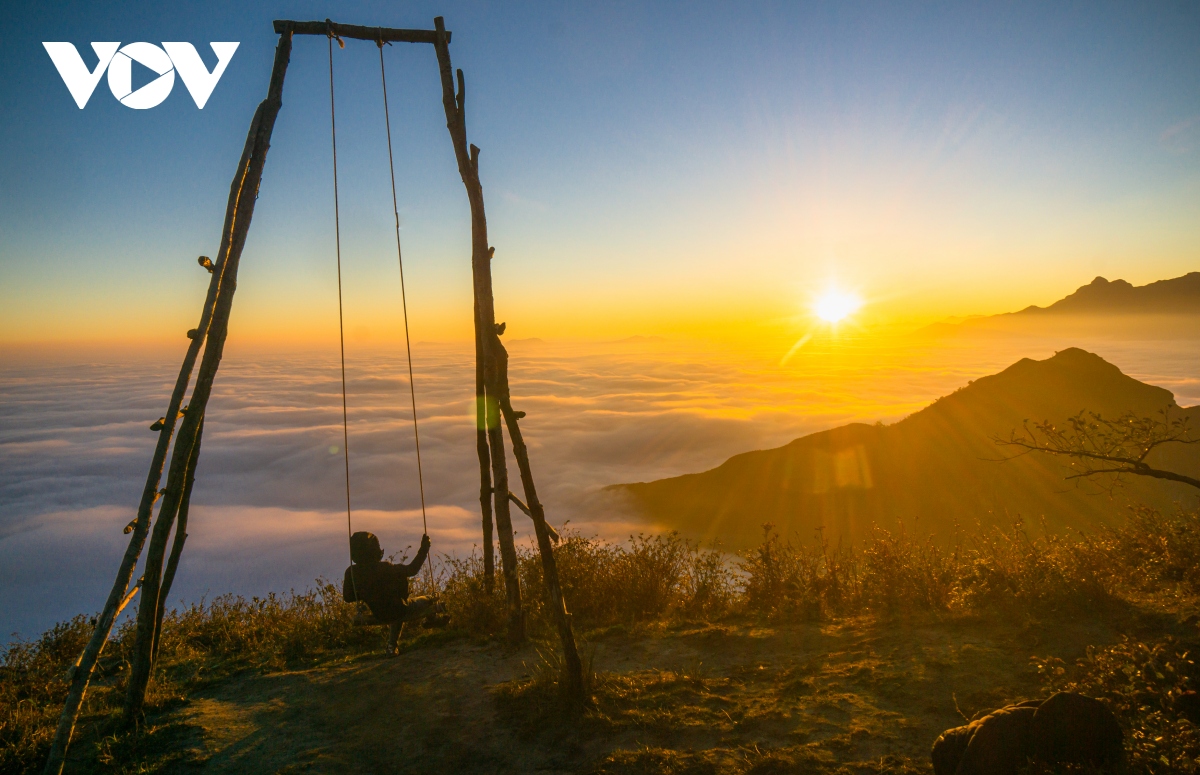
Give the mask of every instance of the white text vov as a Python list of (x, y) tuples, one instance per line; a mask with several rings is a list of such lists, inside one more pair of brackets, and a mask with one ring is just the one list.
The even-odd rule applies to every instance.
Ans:
[[(99, 60), (95, 69), (90, 71), (74, 45), (68, 42), (44, 42), (43, 45), (79, 108), (84, 108), (103, 74), (107, 71), (109, 88), (114, 96), (125, 106), (136, 109), (152, 108), (163, 102), (173, 89), (176, 71), (198, 107), (203, 108), (239, 45), (239, 42), (213, 42), (209, 44), (217, 58), (217, 64), (210, 73), (193, 45), (186, 42), (163, 42), (161, 47), (145, 42), (129, 43), (122, 47), (119, 42), (92, 42), (91, 46)], [(132, 65), (134, 61), (157, 73), (158, 77), (134, 91), (132, 87)]]

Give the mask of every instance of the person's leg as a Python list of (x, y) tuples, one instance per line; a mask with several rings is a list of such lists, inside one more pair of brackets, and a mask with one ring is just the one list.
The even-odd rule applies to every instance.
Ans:
[(386, 653), (390, 655), (396, 655), (398, 648), (398, 642), (403, 630), (403, 620), (389, 624), (389, 629)]

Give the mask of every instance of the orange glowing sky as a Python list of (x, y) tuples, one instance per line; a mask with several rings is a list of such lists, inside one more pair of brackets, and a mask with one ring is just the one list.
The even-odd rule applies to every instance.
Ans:
[[(619, 8), (451, 5), (437, 6), (454, 28), (454, 55), (468, 76), (470, 139), (480, 145), (494, 260), (497, 314), (513, 338), (611, 339), (634, 335), (696, 336), (774, 342), (782, 353), (815, 324), (813, 298), (832, 284), (860, 297), (863, 306), (846, 320), (858, 331), (905, 331), (947, 316), (996, 313), (1055, 301), (1098, 274), (1142, 284), (1196, 270), (1200, 252), (1200, 91), (1196, 9), (958, 8), (933, 11), (853, 5), (707, 6), (693, 14), (651, 3)], [(0, 129), (9, 152), (0, 174), (0, 343), (177, 341), (194, 324), (206, 281), (193, 259), (216, 250), (229, 176), (270, 65), (270, 9), (232, 7), (173, 11), (159, 25), (243, 43), (205, 110), (174, 99), (151, 111), (130, 111), (109, 98), (77, 110), (36, 41), (122, 39), (133, 16), (62, 19), (50, 9), (28, 8), (19, 22), (35, 42), (8, 52), (0, 97), (13, 120)], [(296, 46), (239, 285), (231, 335), (245, 342), (329, 342), (337, 332), (325, 51), (321, 40)], [(445, 130), (432, 54), (417, 46), (387, 51), (396, 84), (391, 98), (414, 340), (449, 341), (470, 337), (469, 219)], [(401, 332), (375, 48), (350, 45), (336, 52), (347, 339), (387, 343)], [(433, 5), (347, 5), (343, 13), (398, 26), (427, 25)], [(546, 46), (530, 47), (516, 30), (543, 29)]]

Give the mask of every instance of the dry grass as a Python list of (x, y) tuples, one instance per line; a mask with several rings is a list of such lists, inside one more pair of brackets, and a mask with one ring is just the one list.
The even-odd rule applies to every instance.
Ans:
[[(949, 549), (902, 534), (877, 533), (859, 550), (785, 539), (768, 528), (761, 546), (739, 558), (697, 546), (674, 535), (637, 537), (620, 546), (569, 533), (556, 551), (564, 593), (580, 637), (598, 639), (690, 623), (804, 623), (868, 617), (885, 626), (896, 617), (1014, 617), (1039, 615), (1097, 617), (1122, 607), (1181, 616), (1196, 610), (1200, 594), (1200, 517), (1195, 511), (1164, 514), (1141, 509), (1122, 527), (1077, 540), (1031, 535), (1022, 524)], [(247, 600), (232, 595), (170, 613), (165, 621), (159, 667), (149, 699), (151, 713), (175, 707), (202, 688), (247, 671), (263, 673), (313, 665), (379, 648), (380, 632), (351, 626), (353, 612), (332, 584), (321, 582), (310, 592)], [(1176, 710), (1177, 697), (1196, 688), (1190, 644), (1144, 635), (1092, 651), (1079, 665), (1068, 666), (1048, 656), (1039, 662), (1048, 690), (1066, 686), (1109, 699), (1129, 734), (1131, 772), (1193, 771), (1200, 748), (1195, 727)], [(518, 722), (540, 730), (575, 719), (612, 733), (632, 727), (681, 734), (696, 726), (744, 728), (751, 709), (739, 707), (730, 675), (706, 675), (701, 665), (669, 671), (589, 674), (594, 701), (591, 709), (565, 709), (555, 690), (554, 650), (549, 645), (528, 678), (509, 684), (496, 695)], [(33, 641), (10, 644), (0, 656), (0, 774), (38, 771), (66, 688), (64, 671), (81, 650), (91, 626), (79, 616)], [(774, 772), (803, 767), (831, 754), (828, 740), (818, 747), (790, 743), (768, 748), (740, 744), (693, 751), (653, 745), (613, 753), (599, 763), (598, 772)], [(85, 708), (83, 746), (94, 752), (95, 769), (120, 772), (132, 742), (117, 724), (131, 630), (123, 626), (107, 649)], [(480, 558), (447, 559), (434, 585), (448, 605), (457, 634), (485, 642), (503, 632), (503, 594), (485, 591)], [(543, 609), (540, 561), (527, 549), (519, 559), (531, 634), (552, 644), (552, 629)], [(775, 693), (803, 689), (810, 675), (774, 673)], [(925, 765), (885, 753), (877, 761), (888, 771), (904, 771)], [(853, 722), (846, 722), (846, 746), (856, 746)]]
[[(561, 587), (577, 628), (585, 630), (679, 617), (705, 618), (723, 615), (731, 609), (738, 594), (738, 574), (727, 557), (714, 550), (704, 550), (674, 534), (632, 537), (626, 545), (611, 544), (568, 532), (555, 552)], [(500, 579), (490, 595), (485, 591), (482, 558), (474, 556), (464, 559), (447, 559), (435, 584), (457, 624), (474, 636), (499, 636), (504, 627), (504, 597)], [(517, 553), (526, 614), (535, 634), (549, 635), (552, 631), (542, 595), (542, 568), (538, 554), (529, 548)]]
[(11, 643), (4, 652), (0, 668), (0, 756), (0, 773), (32, 771), (48, 749), (67, 686), (63, 672), (79, 655), (87, 641), (91, 628), (85, 617), (78, 616), (69, 622), (58, 624), (36, 641)]
[[(151, 709), (164, 709), (201, 687), (247, 669), (278, 669), (308, 662), (327, 654), (374, 647), (378, 642), (378, 633), (351, 626), (354, 608), (341, 602), (340, 592), (326, 581), (307, 592), (247, 599), (231, 594), (181, 610), (175, 609), (165, 615), (158, 670), (147, 697)], [(0, 773), (38, 773), (49, 746), (68, 685), (66, 670), (78, 657), (91, 634), (92, 624), (83, 615), (56, 626), (35, 641), (10, 643), (0, 660)], [(83, 708), (84, 727), (97, 738), (119, 735), (118, 713), (134, 634), (131, 621), (118, 628), (100, 659)]]

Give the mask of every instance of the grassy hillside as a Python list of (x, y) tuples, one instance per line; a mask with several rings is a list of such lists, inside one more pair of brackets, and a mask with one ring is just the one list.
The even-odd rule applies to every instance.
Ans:
[[(620, 547), (570, 535), (557, 551), (567, 600), (588, 662), (588, 702), (570, 705), (559, 695), (551, 627), (536, 595), (528, 597), (532, 643), (515, 648), (502, 643), (503, 595), (483, 592), (478, 557), (449, 565), (437, 584), (455, 623), (449, 631), (408, 630), (398, 658), (381, 657), (382, 631), (352, 627), (353, 610), (326, 585), (309, 594), (249, 601), (231, 597), (169, 614), (144, 726), (134, 731), (120, 725), (119, 711), (132, 639), (126, 628), (112, 645), (89, 697), (68, 773), (525, 773), (829, 773), (929, 773), (929, 747), (940, 732), (979, 712), (1069, 687), (1101, 698), (1115, 711), (1125, 733), (1129, 775), (1200, 771), (1200, 719), (1185, 701), (1200, 681), (1192, 655), (1200, 645), (1200, 538), (1196, 513), (1140, 510), (1125, 524), (1085, 542), (1065, 542), (1013, 527), (949, 549), (879, 533), (858, 553), (790, 543), (773, 534), (739, 558), (713, 554), (669, 536), (641, 539)], [(67, 683), (62, 675), (88, 635), (82, 616), (29, 643), (12, 644), (0, 657), (0, 773), (39, 773)], [(524, 590), (538, 590), (540, 562), (526, 551), (520, 565)]]
[[(1171, 392), (1133, 380), (1096, 355), (1072, 347), (1042, 361), (1025, 359), (999, 373), (977, 380), (898, 423), (887, 426), (854, 424), (800, 438), (781, 448), (739, 454), (711, 471), (650, 482), (620, 485), (610, 489), (623, 493), (652, 520), (703, 540), (718, 540), (728, 547), (748, 547), (758, 540), (762, 523), (772, 523), (785, 535), (811, 536), (819, 527), (832, 540), (862, 541), (876, 527), (932, 533), (949, 542), (956, 531), (1007, 524), (1018, 515), (1031, 522), (1043, 521), (1053, 530), (1093, 530), (1121, 512), (1113, 504), (1146, 503), (1166, 508), (1174, 501), (1194, 502), (1195, 494), (1184, 486), (1135, 480), (1113, 493), (1088, 482), (1064, 482), (1064, 461), (1037, 454), (999, 462), (1014, 453), (993, 443), (993, 437), (1005, 437), (1026, 420), (1059, 422), (1084, 409), (1115, 417), (1127, 411), (1150, 415), (1168, 407), (1177, 408)], [(1156, 462), (1192, 475), (1200, 474), (1199, 446), (1163, 449)], [(1194, 427), (1200, 427), (1200, 411), (1189, 409)]]

